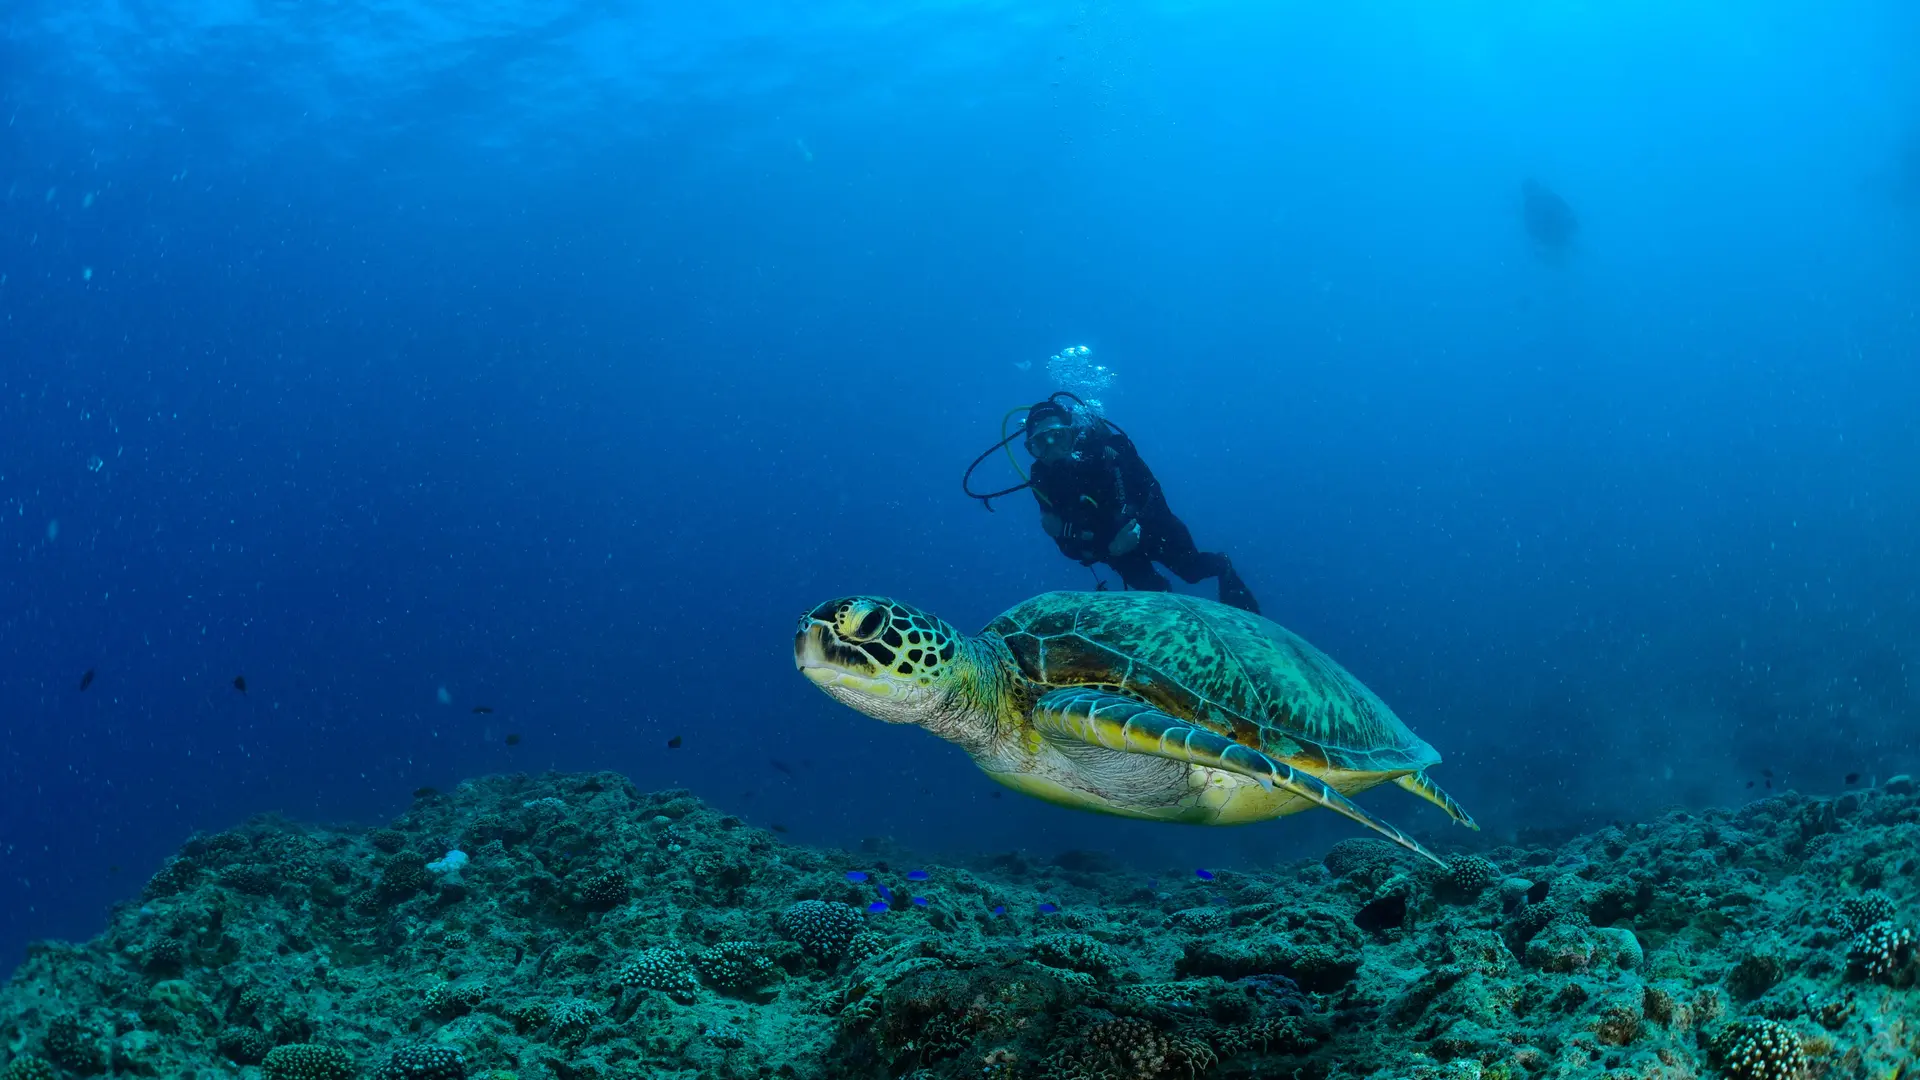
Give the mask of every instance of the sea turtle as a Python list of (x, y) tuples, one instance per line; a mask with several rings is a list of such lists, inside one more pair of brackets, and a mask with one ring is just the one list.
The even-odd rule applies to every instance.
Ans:
[(1318, 806), (1346, 815), (1429, 859), (1440, 860), (1400, 831), (1347, 798), (1389, 780), (1439, 806), (1463, 826), (1478, 827), (1424, 772), (1441, 758), (1377, 697), (1323, 652), (1272, 621), (1211, 600), (1164, 592), (1050, 592), (1008, 609), (974, 638), (909, 605), (883, 597), (851, 596), (823, 603), (801, 618), (794, 643), (796, 666), (834, 699), (885, 722), (916, 724), (962, 747), (986, 773), (1001, 784), (1057, 804), (1136, 818), (1195, 824), (1237, 824), (1266, 820)]

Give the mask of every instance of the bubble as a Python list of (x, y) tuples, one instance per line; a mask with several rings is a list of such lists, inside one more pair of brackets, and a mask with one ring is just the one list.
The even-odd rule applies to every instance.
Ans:
[(1090, 410), (1097, 414), (1103, 412), (1100, 395), (1112, 387), (1118, 374), (1106, 365), (1094, 363), (1091, 359), (1091, 349), (1086, 344), (1066, 347), (1047, 359), (1047, 373), (1055, 385), (1081, 398)]

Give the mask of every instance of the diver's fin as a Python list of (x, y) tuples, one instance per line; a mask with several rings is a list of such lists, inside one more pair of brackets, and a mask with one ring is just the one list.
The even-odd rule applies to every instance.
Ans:
[(1257, 601), (1229, 560), (1219, 576), (1219, 600), (1224, 603), (1257, 615), (1261, 612)]
[(1394, 782), (1408, 791), (1433, 803), (1441, 808), (1457, 823), (1477, 831), (1479, 827), (1467, 812), (1425, 774), (1425, 769), (1398, 777)]
[(1444, 862), (1395, 827), (1358, 806), (1316, 776), (1294, 768), (1262, 752), (1190, 724), (1136, 700), (1099, 690), (1069, 688), (1046, 693), (1032, 708), (1033, 725), (1041, 734), (1125, 753), (1137, 753), (1228, 771), (1254, 779), (1268, 787), (1278, 786), (1360, 823), (1444, 867)]

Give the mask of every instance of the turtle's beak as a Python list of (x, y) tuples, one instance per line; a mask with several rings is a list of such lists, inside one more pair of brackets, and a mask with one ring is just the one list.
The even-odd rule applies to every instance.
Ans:
[(811, 682), (836, 700), (868, 715), (894, 723), (917, 722), (917, 718), (908, 711), (906, 699), (915, 696), (916, 687), (910, 682), (894, 678), (862, 650), (844, 643), (829, 624), (811, 618), (803, 620), (794, 640), (795, 667)]
[(875, 678), (879, 673), (875, 664), (864, 652), (843, 643), (830, 625), (810, 618), (804, 621), (795, 636), (794, 649), (796, 667), (811, 681), (824, 688), (839, 685), (855, 684), (864, 691), (870, 685), (886, 685)]

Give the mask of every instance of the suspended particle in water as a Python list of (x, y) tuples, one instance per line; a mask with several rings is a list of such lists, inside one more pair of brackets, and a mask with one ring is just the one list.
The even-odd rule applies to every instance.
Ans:
[(437, 688), (436, 696), (438, 701), (441, 705), (450, 705), (452, 701), (451, 695), (445, 686), (441, 686)]
[(59, 523), (57, 519), (51, 519), (46, 528), (46, 538), (50, 541), (57, 540), (59, 533)]

